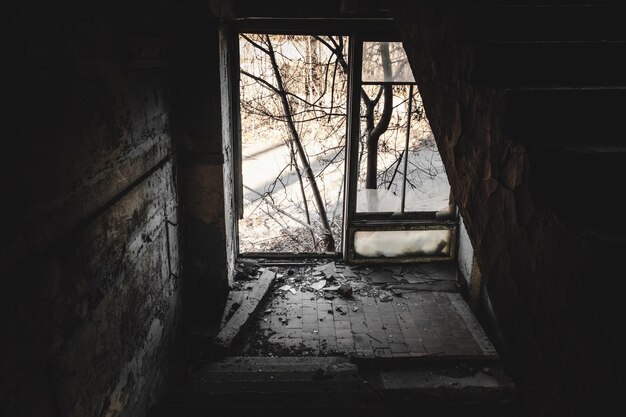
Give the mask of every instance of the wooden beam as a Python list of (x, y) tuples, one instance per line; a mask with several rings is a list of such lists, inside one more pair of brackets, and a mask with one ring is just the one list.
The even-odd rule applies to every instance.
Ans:
[(239, 334), (242, 329), (247, 325), (250, 318), (256, 312), (262, 300), (268, 292), (270, 285), (275, 276), (275, 272), (270, 270), (264, 270), (256, 282), (251, 292), (243, 301), (241, 305), (222, 329), (215, 340), (217, 346), (224, 349), (228, 349)]

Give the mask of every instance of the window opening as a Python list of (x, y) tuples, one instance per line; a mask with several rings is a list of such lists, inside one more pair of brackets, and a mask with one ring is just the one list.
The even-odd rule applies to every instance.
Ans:
[(450, 259), (455, 256), (456, 214), (450, 198), (450, 188), (406, 54), (400, 42), (364, 41), (358, 37), (255, 33), (238, 33), (239, 106), (241, 203), (243, 207), (238, 226), (238, 254), (243, 255), (339, 254), (342, 249), (347, 262), (408, 261), (438, 259)]

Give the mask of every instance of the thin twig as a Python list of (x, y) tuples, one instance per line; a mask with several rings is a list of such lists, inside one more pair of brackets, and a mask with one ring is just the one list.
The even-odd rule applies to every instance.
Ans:
[(258, 195), (262, 198), (273, 208), (278, 212), (282, 214), (305, 227), (315, 231), (315, 228), (312, 226), (303, 222), (280, 208), (274, 203), (268, 200), (268, 194), (263, 194), (243, 184), (243, 188), (244, 188)]

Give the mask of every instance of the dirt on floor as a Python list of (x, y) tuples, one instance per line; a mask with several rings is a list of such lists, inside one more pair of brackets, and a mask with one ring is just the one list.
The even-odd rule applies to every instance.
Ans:
[[(454, 283), (455, 276), (444, 276), (440, 273), (433, 273), (433, 268), (427, 265), (348, 266), (337, 260), (315, 259), (285, 262), (249, 259), (239, 261), (231, 294), (230, 306), (224, 320), (228, 320), (254, 285), (255, 280), (263, 269), (268, 268), (276, 272), (276, 276), (265, 299), (258, 308), (255, 316), (250, 319), (248, 329), (233, 348), (233, 354), (241, 356), (311, 356), (352, 355), (351, 349), (341, 349), (335, 338), (319, 338), (319, 344), (311, 345), (299, 335), (278, 335), (275, 329), (291, 332), (290, 320), (302, 322), (302, 305), (308, 305), (324, 312), (332, 323), (335, 314), (342, 319), (355, 314), (363, 305), (361, 300), (371, 300), (376, 304), (402, 302), (408, 293), (420, 292), (421, 286), (436, 283)], [(290, 303), (297, 303), (301, 310), (283, 308)], [(274, 343), (278, 337), (289, 337), (289, 342)], [(292, 316), (295, 311), (299, 311), (298, 316)]]

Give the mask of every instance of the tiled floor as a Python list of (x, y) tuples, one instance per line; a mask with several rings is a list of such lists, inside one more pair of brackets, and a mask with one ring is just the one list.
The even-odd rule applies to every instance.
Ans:
[(318, 355), (338, 353), (366, 357), (403, 357), (433, 355), (476, 356), (496, 356), (495, 350), (459, 293), (453, 292), (407, 291), (383, 301), (379, 298), (356, 294), (348, 298), (338, 297), (328, 300), (312, 292), (301, 289), (293, 293), (288, 291), (279, 294), (275, 293), (261, 309), (239, 353), (254, 355), (260, 345), (269, 352)]

